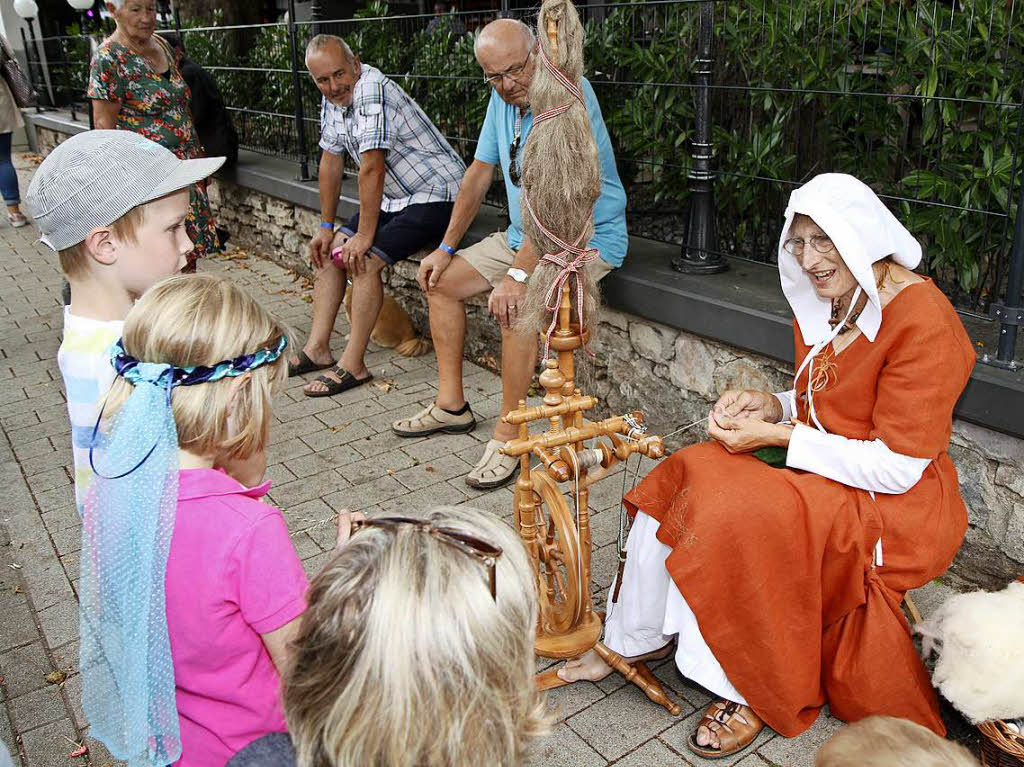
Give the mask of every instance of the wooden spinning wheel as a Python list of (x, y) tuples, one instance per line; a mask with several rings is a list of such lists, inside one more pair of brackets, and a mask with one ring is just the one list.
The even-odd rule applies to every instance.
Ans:
[[(546, 261), (559, 269), (542, 283), (536, 270), (529, 291), (542, 291), (544, 306), (558, 313), (541, 334), (545, 349), (558, 355), (545, 360), (539, 382), (545, 391), (542, 405), (528, 408), (524, 400), (502, 420), (519, 428), (519, 436), (503, 445), (501, 453), (520, 459), (520, 474), (515, 487), (514, 508), (515, 524), (530, 557), (536, 579), (539, 611), (535, 651), (544, 658), (573, 659), (593, 649), (605, 662), (676, 716), (681, 708), (667, 698), (662, 687), (643, 663), (630, 664), (599, 642), (603, 620), (593, 608), (591, 589), (591, 535), (588, 506), (589, 486), (617, 463), (636, 453), (658, 459), (664, 454), (661, 437), (643, 435), (643, 414), (638, 412), (586, 423), (583, 414), (599, 405), (595, 397), (582, 395), (575, 382), (574, 352), (589, 341), (585, 307), (585, 265), (598, 256), (585, 246), (600, 179), (595, 147), (590, 136), (581, 145), (577, 134), (554, 119), (585, 108), (581, 87), (583, 27), (571, 0), (544, 0), (538, 19), (539, 51), (546, 70), (539, 70), (530, 89), (532, 107), (538, 110), (523, 159), (522, 192), (526, 233), (539, 247), (541, 265)], [(593, 185), (579, 184), (568, 213), (549, 229), (535, 216), (536, 192), (564, 187), (568, 180), (593, 179)], [(561, 159), (566, 159), (565, 143), (578, 143), (578, 167), (566, 170), (563, 163), (545, 162), (536, 147), (545, 145)], [(537, 685), (544, 690), (566, 684), (553, 670), (539, 675)], [(547, 86), (565, 89), (569, 103), (559, 104)], [(563, 196), (549, 194), (548, 207), (538, 209), (551, 216), (550, 205), (566, 204)], [(547, 421), (546, 431), (531, 435), (529, 423)], [(574, 515), (559, 485), (566, 485), (574, 504)], [(559, 68), (572, 58), (572, 77)], [(575, 279), (575, 324), (570, 283)], [(585, 113), (575, 126), (586, 131)], [(568, 31), (559, 48), (560, 28)], [(537, 243), (547, 243), (556, 250), (546, 250)], [(541, 463), (531, 467), (534, 457)]]
[(541, 614), (546, 618), (550, 631), (565, 632), (578, 622), (583, 612), (581, 581), (582, 560), (579, 549), (579, 540), (574, 519), (557, 484), (547, 473), (536, 471), (532, 473), (534, 492), (539, 500), (540, 514), (538, 520), (538, 593), (541, 604)]

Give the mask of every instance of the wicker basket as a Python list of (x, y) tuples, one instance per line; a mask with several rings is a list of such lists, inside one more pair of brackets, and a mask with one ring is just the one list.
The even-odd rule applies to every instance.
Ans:
[(980, 724), (977, 728), (981, 734), (981, 762), (984, 767), (1024, 767), (1024, 734), (1013, 733), (1002, 720), (994, 720)]

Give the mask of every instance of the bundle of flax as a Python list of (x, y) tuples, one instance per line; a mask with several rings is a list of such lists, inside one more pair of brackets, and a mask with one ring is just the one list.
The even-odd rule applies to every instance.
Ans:
[[(521, 330), (549, 334), (561, 294), (559, 288), (565, 279), (569, 279), (573, 319), (588, 325), (598, 302), (598, 288), (584, 275), (586, 263), (595, 259), (598, 252), (586, 250), (593, 231), (593, 209), (601, 189), (600, 167), (580, 84), (583, 68), (584, 29), (571, 0), (544, 0), (538, 16), (538, 62), (528, 96), (535, 121), (525, 146), (522, 161), (522, 213), (525, 235), (531, 239), (542, 257), (530, 281), (520, 321)], [(581, 307), (574, 279), (583, 286)]]

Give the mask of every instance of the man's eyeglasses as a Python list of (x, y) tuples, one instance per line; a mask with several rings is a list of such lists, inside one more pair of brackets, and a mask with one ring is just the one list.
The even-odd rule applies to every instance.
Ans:
[(499, 87), (505, 78), (518, 82), (518, 78), (522, 75), (528, 64), (533, 51), (531, 50), (526, 59), (520, 64), (512, 67), (501, 73), (491, 74), (485, 74), (483, 79), (488, 84), (494, 87)]
[(496, 601), (496, 559), (502, 555), (502, 548), (452, 528), (435, 526), (427, 520), (395, 516), (393, 517), (378, 517), (352, 521), (351, 531), (353, 535), (362, 528), (372, 527), (391, 529), (403, 525), (408, 525), (428, 533), (468, 555), (476, 559), (487, 568), (489, 589), (492, 596)]
[[(830, 237), (823, 235), (813, 235), (809, 241), (814, 250), (822, 254), (829, 253), (834, 249), (834, 245)], [(783, 244), (783, 249), (788, 253), (794, 256), (802, 256), (805, 245), (805, 240), (801, 238), (789, 238)]]

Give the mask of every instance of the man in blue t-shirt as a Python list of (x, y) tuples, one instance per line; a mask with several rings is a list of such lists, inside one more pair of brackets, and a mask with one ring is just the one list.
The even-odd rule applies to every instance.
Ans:
[[(533, 121), (527, 94), (538, 62), (534, 34), (530, 28), (517, 20), (501, 19), (486, 25), (476, 40), (475, 53), (486, 80), (493, 88), (474, 159), (464, 176), (445, 235), (439, 247), (422, 261), (416, 278), (428, 295), (431, 331), (437, 355), (439, 378), (437, 400), (415, 416), (395, 422), (392, 429), (400, 436), (416, 437), (437, 432), (458, 433), (471, 431), (477, 423), (463, 392), (462, 363), (466, 328), (465, 299), (490, 289), (489, 306), (502, 331), (502, 416), (516, 407), (525, 396), (535, 367), (537, 346), (535, 334), (520, 335), (511, 330), (526, 292), (526, 284), (541, 255), (523, 235), (520, 199), (520, 161)], [(628, 240), (625, 221), (626, 196), (617, 172), (609, 136), (592, 86), (583, 78), (581, 82), (602, 174), (602, 189), (594, 211), (595, 232), (589, 246), (598, 249), (602, 258), (587, 265), (589, 278), (599, 280), (624, 261)], [(517, 428), (498, 420), (482, 457), (465, 480), (473, 487), (487, 489), (503, 485), (514, 479), (519, 460), (498, 453), (504, 442), (517, 436)], [(506, 231), (495, 232), (477, 244), (455, 251), (476, 215), (493, 180), (495, 164), (500, 167), (509, 201), (510, 225)]]

